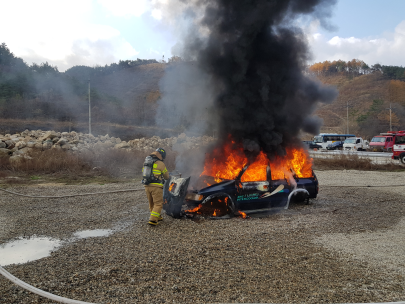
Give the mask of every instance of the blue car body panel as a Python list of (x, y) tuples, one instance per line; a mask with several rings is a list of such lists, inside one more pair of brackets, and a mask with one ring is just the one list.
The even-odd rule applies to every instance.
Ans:
[(328, 145), (327, 148), (327, 150), (331, 150), (342, 149), (343, 147), (343, 143), (345, 142), (341, 141), (337, 141), (333, 143)]
[[(274, 208), (283, 208), (289, 205), (289, 197), (294, 188), (287, 180), (281, 180), (257, 182), (252, 182), (242, 183), (236, 180), (226, 180), (219, 183), (203, 188), (198, 191), (191, 191), (204, 197), (201, 201), (186, 200), (187, 205), (191, 208), (197, 206), (210, 196), (221, 195), (227, 196), (231, 198), (236, 211), (263, 210)], [(306, 196), (304, 192), (300, 192), (297, 196), (298, 200), (302, 195), (302, 199), (312, 198), (316, 198), (318, 193), (318, 182), (314, 173), (312, 178), (296, 178), (297, 188), (305, 190), (310, 194)], [(270, 196), (270, 194), (281, 185), (285, 186), (282, 190)], [(263, 189), (263, 185), (267, 185), (268, 189)]]

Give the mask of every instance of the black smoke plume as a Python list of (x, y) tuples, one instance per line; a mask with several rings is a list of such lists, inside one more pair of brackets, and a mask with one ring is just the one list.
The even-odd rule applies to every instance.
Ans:
[(322, 121), (312, 115), (317, 103), (331, 103), (338, 94), (335, 89), (322, 86), (319, 82), (306, 76), (305, 69), (310, 56), (304, 33), (300, 28), (293, 25), (298, 19), (321, 18), (321, 24), (328, 28), (325, 17), (330, 16), (330, 9), (336, 1), (330, 0), (197, 0), (190, 9), (203, 10), (203, 17), (197, 20), (200, 33), (190, 33), (184, 44), (184, 54), (196, 60), (198, 68), (211, 77), (211, 83), (215, 85), (216, 94), (213, 107), (219, 118), (219, 136), (222, 142), (227, 141), (230, 135), (237, 143), (243, 143), (246, 153), (256, 155), (261, 149), (269, 155), (284, 155), (286, 146), (297, 145), (300, 131), (308, 132), (314, 134), (318, 133)]

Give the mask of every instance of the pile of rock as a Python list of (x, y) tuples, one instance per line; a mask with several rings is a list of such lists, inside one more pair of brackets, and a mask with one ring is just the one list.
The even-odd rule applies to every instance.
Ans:
[(148, 150), (155, 149), (159, 147), (168, 147), (177, 150), (184, 150), (196, 148), (207, 145), (211, 143), (215, 140), (213, 137), (206, 136), (198, 137), (188, 137), (183, 133), (176, 137), (172, 137), (164, 139), (159, 138), (158, 136), (154, 136), (150, 138), (143, 138), (131, 140), (127, 144), (132, 148), (138, 150)]
[(119, 138), (111, 137), (108, 134), (104, 136), (94, 136), (90, 134), (86, 134), (74, 132), (66, 132), (44, 131), (39, 130), (35, 131), (24, 130), (24, 132), (12, 135), (10, 134), (0, 135), (0, 157), (8, 156), (14, 158), (22, 157), (27, 157), (27, 152), (35, 150), (59, 149), (68, 150), (79, 152), (86, 150), (95, 149), (98, 151), (111, 148), (133, 150), (150, 150), (159, 147), (163, 147), (175, 149), (190, 149), (209, 144), (214, 141), (213, 137), (206, 136), (198, 137), (188, 137), (183, 133), (177, 137), (173, 137), (162, 139), (158, 136), (154, 136), (150, 138), (143, 138), (131, 140), (127, 142), (123, 141)]

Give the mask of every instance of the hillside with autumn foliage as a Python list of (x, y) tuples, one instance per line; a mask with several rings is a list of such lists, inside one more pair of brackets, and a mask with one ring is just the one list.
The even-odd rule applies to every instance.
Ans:
[(347, 133), (347, 115), (349, 119), (349, 133), (353, 133), (368, 138), (381, 132), (387, 132), (390, 128), (390, 112), (389, 108), (391, 107), (391, 126), (393, 130), (405, 129), (405, 67), (387, 66), (377, 64), (370, 66), (364, 62), (359, 60), (354, 59), (348, 62), (340, 61), (316, 63), (309, 67), (307, 72), (312, 77), (316, 77), (324, 84), (336, 86), (339, 92), (337, 100), (331, 104), (327, 105), (319, 105), (316, 114), (323, 119), (324, 123), (321, 132), (328, 132)]
[[(85, 66), (75, 66), (64, 72), (59, 72), (57, 68), (46, 63), (28, 65), (22, 59), (15, 56), (4, 42), (0, 47), (0, 132), (20, 132), (27, 128), (32, 129), (52, 129), (60, 131), (74, 130), (84, 132), (88, 131), (88, 101), (90, 92), (93, 133), (102, 135), (108, 133), (117, 137), (157, 134), (173, 134), (187, 130), (187, 119), (178, 118), (179, 125), (170, 129), (158, 130), (155, 125), (155, 116), (161, 94), (159, 86), (160, 81), (168, 68), (181, 61), (180, 57), (172, 57), (166, 62), (142, 59), (121, 61), (104, 66), (89, 67)], [(405, 68), (397, 66), (386, 66), (378, 64), (370, 65), (360, 60), (354, 59), (347, 62), (341, 60), (316, 63), (308, 67), (306, 72), (309, 77), (315, 77), (325, 84), (336, 86), (339, 92), (338, 98), (330, 105), (320, 105), (315, 113), (325, 121), (321, 132), (330, 132), (347, 133), (347, 121), (350, 132), (367, 138), (390, 129), (390, 105), (392, 130), (405, 130)], [(202, 121), (210, 117), (201, 117)], [(211, 135), (216, 130), (209, 130)]]

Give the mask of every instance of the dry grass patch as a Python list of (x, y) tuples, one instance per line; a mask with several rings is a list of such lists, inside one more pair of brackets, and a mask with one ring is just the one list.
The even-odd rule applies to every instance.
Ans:
[[(25, 175), (30, 177), (43, 174), (65, 175), (77, 179), (77, 176), (90, 177), (102, 176), (113, 177), (135, 177), (140, 176), (145, 157), (154, 151), (142, 152), (144, 151), (130, 151), (114, 149), (100, 150), (89, 150), (78, 153), (73, 153), (69, 151), (51, 149), (43, 151), (35, 151), (29, 154), (27, 158), (22, 157), (15, 161), (10, 161), (9, 157), (0, 158), (0, 178), (4, 178), (11, 174)], [(169, 171), (173, 170), (175, 166), (175, 158), (177, 153), (167, 149), (167, 156), (165, 163)]]
[[(132, 151), (112, 149), (107, 149), (109, 150), (99, 151), (91, 150), (81, 153), (80, 159), (87, 164), (98, 170), (102, 170), (104, 174), (115, 177), (124, 175), (127, 176), (137, 176), (141, 175), (141, 172), (145, 158), (154, 151), (140, 151), (136, 150)], [(167, 156), (164, 162), (169, 171), (174, 170), (175, 166), (175, 160), (177, 153), (169, 149), (166, 148)]]
[(359, 157), (357, 154), (342, 154), (327, 158), (313, 158), (313, 164), (314, 169), (319, 170), (333, 170), (342, 169), (351, 170), (380, 171), (405, 171), (405, 167), (400, 165), (391, 163), (385, 164), (377, 164), (373, 163), (371, 159)]
[(17, 160), (12, 161), (8, 158), (2, 158), (0, 161), (0, 169), (15, 172), (22, 172), (34, 174), (35, 173), (53, 173), (62, 171), (77, 172), (85, 171), (91, 169), (78, 157), (80, 156), (60, 150), (53, 150), (39, 151), (30, 153), (27, 158), (21, 157)]

